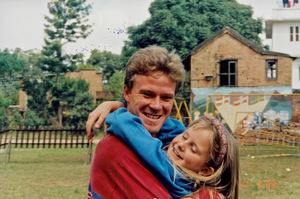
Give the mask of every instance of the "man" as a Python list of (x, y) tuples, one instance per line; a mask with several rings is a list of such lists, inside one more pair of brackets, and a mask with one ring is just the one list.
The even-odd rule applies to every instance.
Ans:
[[(149, 47), (138, 51), (130, 58), (127, 64), (123, 92), (123, 96), (127, 104), (127, 110), (142, 119), (143, 125), (153, 137), (157, 137), (166, 145), (178, 134), (184, 130), (184, 126), (178, 121), (169, 118), (176, 92), (180, 86), (185, 76), (185, 72), (179, 56), (173, 53), (169, 53), (166, 49), (159, 47)], [(110, 135), (101, 140), (97, 146), (91, 168), (89, 194), (91, 198), (154, 198), (172, 198), (165, 187), (159, 182), (130, 149), (114, 136)], [(96, 108), (90, 115), (86, 125), (88, 136), (92, 138), (92, 127), (97, 119), (96, 125), (101, 124), (105, 118), (99, 117), (99, 112)]]

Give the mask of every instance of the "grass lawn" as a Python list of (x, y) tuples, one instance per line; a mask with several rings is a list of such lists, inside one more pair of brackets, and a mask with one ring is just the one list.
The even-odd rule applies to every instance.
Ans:
[(79, 149), (32, 149), (15, 151), (14, 149), (11, 153), (11, 161), (7, 164), (2, 164), (4, 154), (0, 155), (1, 160), (0, 169), (0, 198), (13, 199), (13, 198), (24, 199), (78, 199), (87, 198), (87, 192), (89, 176), (89, 171), (90, 165), (85, 164), (87, 148)]
[(265, 199), (263, 198), (282, 199), (294, 199), (299, 198), (300, 194), (300, 152), (299, 148), (276, 146), (244, 146), (240, 148), (240, 197), (241, 198), (257, 198)]
[[(0, 198), (13, 199), (17, 198), (21, 199), (78, 199), (87, 198), (87, 191), (90, 165), (85, 164), (87, 152), (87, 148), (80, 149), (42, 149), (12, 150), (10, 163), (6, 164), (3, 163), (4, 154), (0, 152)], [(278, 146), (242, 146), (240, 150), (241, 167), (240, 172), (241, 185), (240, 194), (240, 198), (245, 199), (260, 198), (285, 199), (283, 198), (294, 199), (299, 198), (300, 192), (300, 152), (299, 148), (295, 148)], [(279, 154), (291, 154), (289, 155), (275, 156)]]

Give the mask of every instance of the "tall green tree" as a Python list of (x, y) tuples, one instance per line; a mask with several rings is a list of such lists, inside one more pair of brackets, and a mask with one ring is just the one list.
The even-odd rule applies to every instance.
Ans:
[(74, 70), (75, 67), (72, 61), (73, 59), (78, 57), (82, 57), (82, 55), (69, 55), (63, 54), (63, 46), (69, 43), (74, 42), (81, 38), (86, 38), (91, 32), (91, 26), (88, 22), (88, 18), (87, 18), (91, 11), (91, 5), (87, 4), (87, 0), (53, 0), (48, 3), (48, 8), (50, 16), (46, 16), (45, 19), (47, 23), (45, 25), (45, 34), (46, 32), (45, 44), (41, 53), (45, 56), (41, 60), (40, 65), (42, 69), (56, 75), (57, 80), (61, 73), (66, 73), (66, 72)]
[(123, 96), (124, 77), (124, 72), (120, 71), (116, 71), (110, 78), (107, 85), (105, 85), (104, 90), (110, 91), (114, 93), (114, 98), (110, 100), (121, 100)]
[(21, 72), (24, 68), (26, 64), (25, 60), (21, 58), (21, 49), (17, 48), (14, 50), (4, 49), (2, 52), (0, 49), (0, 68), (1, 76), (13, 74), (11, 73), (15, 72)]
[(236, 0), (155, 0), (151, 5), (149, 9), (151, 16), (150, 18), (140, 25), (129, 27), (128, 30), (129, 39), (126, 41), (122, 51), (123, 61), (126, 61), (137, 49), (146, 47), (150, 45), (158, 45), (163, 46), (171, 50), (175, 50), (181, 57), (185, 57), (197, 45), (214, 34), (225, 26), (228, 26), (237, 31), (245, 37), (261, 45), (260, 39), (258, 35), (262, 32), (262, 21), (259, 19), (253, 19), (252, 16), (253, 12), (251, 7), (237, 3)]
[(64, 120), (63, 122), (66, 124), (72, 124), (72, 126), (84, 127), (88, 115), (92, 110), (94, 108), (93, 101), (93, 97), (90, 93), (86, 92), (89, 88), (89, 87), (88, 83), (84, 80), (80, 79), (74, 79), (66, 78), (64, 82), (66, 83), (60, 88), (55, 91), (57, 92), (61, 92), (61, 95), (56, 95), (61, 97), (61, 99), (56, 99), (56, 102), (54, 101), (54, 99), (52, 103), (56, 103), (59, 101), (61, 104), (65, 105), (66, 108), (63, 110)]
[[(65, 45), (76, 41), (81, 38), (86, 38), (91, 32), (91, 26), (88, 22), (88, 18), (87, 18), (91, 11), (91, 5), (87, 3), (87, 0), (51, 0), (48, 4), (49, 16), (44, 17), (46, 21), (45, 30), (46, 36), (44, 40), (45, 44), (44, 44), (38, 64), (44, 73), (36, 80), (28, 80), (24, 85), (24, 90), (31, 95), (31, 104), (36, 105), (35, 110), (39, 112), (42, 116), (46, 113), (42, 109), (47, 107), (49, 111), (53, 111), (57, 116), (60, 126), (62, 126), (63, 116), (63, 110), (66, 106), (63, 97), (71, 92), (68, 90), (61, 90), (61, 88), (69, 89), (68, 85), (70, 81), (63, 77), (66, 72), (72, 71), (76, 68), (76, 64), (81, 63), (82, 65), (82, 55), (78, 54), (73, 55), (64, 53), (63, 49)], [(31, 87), (37, 87), (35, 88), (41, 92), (37, 93), (30, 92)], [(42, 104), (39, 105), (39, 101), (44, 102), (48, 101), (48, 105)]]
[(0, 130), (3, 129), (7, 128), (9, 125), (8, 111), (8, 107), (10, 104), (10, 103), (9, 99), (5, 98), (1, 92), (0, 90)]
[(97, 67), (98, 71), (102, 73), (103, 77), (104, 83), (107, 83), (108, 81), (113, 75), (116, 71), (121, 71), (121, 70), (123, 67), (121, 63), (120, 55), (114, 54), (112, 52), (106, 51), (100, 51), (96, 49), (91, 52), (91, 56), (88, 58), (87, 63)]
[(2, 52), (0, 49), (0, 91), (2, 91), (3, 97), (8, 98), (10, 99), (12, 104), (17, 104), (18, 94), (19, 84), (19, 80), (21, 76), (22, 71), (26, 68), (27, 63), (22, 54), (23, 54), (21, 50), (21, 49), (16, 48), (18, 49), (13, 50), (5, 49)]

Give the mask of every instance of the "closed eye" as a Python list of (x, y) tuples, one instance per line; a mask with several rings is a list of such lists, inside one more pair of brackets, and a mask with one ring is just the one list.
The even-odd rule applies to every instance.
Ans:
[(182, 138), (183, 136), (183, 139), (187, 140), (188, 138), (188, 134), (187, 133), (183, 133)]
[(195, 145), (194, 144), (191, 148), (191, 150), (193, 153), (197, 153), (197, 149)]
[(164, 96), (161, 98), (165, 101), (171, 101), (175, 98), (172, 96)]
[(151, 98), (153, 96), (149, 94), (147, 94), (142, 95), (146, 98)]
[(142, 92), (142, 95), (146, 98), (151, 98), (155, 95), (153, 93), (149, 92)]

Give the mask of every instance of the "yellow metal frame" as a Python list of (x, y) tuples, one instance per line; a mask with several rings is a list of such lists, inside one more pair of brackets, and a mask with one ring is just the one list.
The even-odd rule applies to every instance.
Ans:
[(192, 119), (189, 109), (185, 100), (180, 100), (179, 107), (177, 102), (174, 98), (174, 105), (176, 110), (176, 114), (175, 118), (180, 121), (183, 122), (183, 121), (181, 114), (181, 110), (183, 105), (188, 115), (189, 120), (191, 123)]

